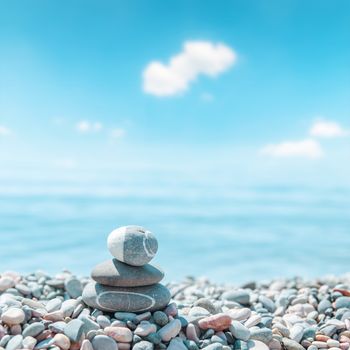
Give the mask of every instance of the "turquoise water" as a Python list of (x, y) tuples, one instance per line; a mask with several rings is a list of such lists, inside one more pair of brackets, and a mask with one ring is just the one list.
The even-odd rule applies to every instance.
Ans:
[(277, 188), (241, 188), (228, 191), (224, 188), (193, 187), (178, 189), (170, 186), (142, 191), (128, 191), (111, 186), (97, 191), (64, 190), (60, 189), (48, 191), (39, 187), (32, 191), (3, 191), (0, 197), (0, 270), (14, 270), (25, 272), (41, 269), (53, 273), (67, 267), (76, 273), (86, 275), (95, 264), (109, 257), (105, 244), (108, 233), (116, 227), (129, 224), (143, 225), (155, 233), (159, 241), (159, 251), (155, 262), (165, 270), (168, 280), (177, 279), (187, 275), (208, 276), (214, 281), (236, 283), (253, 280), (298, 275), (310, 277), (332, 273), (342, 274), (350, 271), (350, 189), (318, 189), (285, 187)]

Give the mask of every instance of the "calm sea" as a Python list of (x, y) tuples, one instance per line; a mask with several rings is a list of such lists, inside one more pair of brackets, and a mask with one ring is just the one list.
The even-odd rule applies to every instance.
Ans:
[(340, 274), (350, 272), (350, 189), (325, 189), (282, 187), (278, 188), (264, 187), (231, 189), (200, 186), (179, 189), (171, 186), (142, 190), (127, 190), (113, 186), (95, 190), (58, 189), (49, 191), (40, 187), (27, 191), (2, 190), (0, 197), (0, 270), (16, 270), (22, 272), (29, 272), (39, 269), (55, 274), (65, 267), (78, 274), (87, 275), (95, 264), (110, 257), (106, 248), (106, 239), (109, 232), (119, 226), (134, 224), (145, 226), (155, 233), (159, 241), (159, 252), (154, 262), (164, 269), (168, 280), (180, 279), (186, 275), (207, 276), (215, 281), (233, 283), (298, 275), (310, 277), (333, 273)]

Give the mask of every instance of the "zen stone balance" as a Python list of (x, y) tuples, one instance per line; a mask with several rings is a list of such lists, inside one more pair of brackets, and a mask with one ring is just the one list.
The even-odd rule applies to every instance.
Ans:
[(104, 262), (103, 262), (94, 267), (91, 273), (93, 281), (87, 285), (84, 289), (82, 297), (84, 302), (88, 305), (99, 310), (109, 312), (127, 312), (140, 313), (148, 311), (155, 311), (163, 309), (168, 305), (171, 297), (169, 290), (159, 282), (163, 279), (164, 275), (163, 271), (157, 267), (149, 263), (157, 252), (158, 248), (157, 240), (151, 232), (139, 226), (125, 226), (112, 231), (109, 236), (107, 244), (110, 252), (115, 258)]

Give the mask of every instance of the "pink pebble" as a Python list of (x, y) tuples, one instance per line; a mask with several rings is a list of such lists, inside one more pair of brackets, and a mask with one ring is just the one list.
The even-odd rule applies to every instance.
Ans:
[(213, 315), (205, 318), (198, 321), (198, 324), (201, 329), (208, 329), (210, 328), (215, 330), (216, 331), (222, 331), (228, 329), (230, 326), (232, 321), (231, 317), (226, 314), (222, 313), (218, 313), (220, 314)]

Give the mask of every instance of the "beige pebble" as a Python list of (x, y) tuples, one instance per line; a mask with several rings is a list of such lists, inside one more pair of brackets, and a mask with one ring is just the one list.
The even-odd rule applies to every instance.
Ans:
[(118, 342), (128, 343), (132, 341), (133, 335), (130, 329), (123, 327), (107, 327), (104, 329), (104, 333), (108, 336), (109, 336)]
[(54, 344), (58, 346), (59, 348), (63, 350), (67, 350), (70, 348), (71, 344), (70, 340), (66, 335), (62, 334), (56, 334), (53, 339), (54, 339)]
[(15, 285), (15, 281), (10, 277), (4, 276), (0, 278), (0, 292), (3, 292), (10, 288), (13, 288)]
[(85, 339), (82, 343), (80, 350), (94, 350), (92, 345), (91, 342), (87, 339)]
[(25, 318), (25, 315), (22, 309), (16, 308), (14, 307), (7, 310), (2, 314), (1, 319), (3, 322), (9, 325), (15, 325), (19, 324), (23, 322)]

